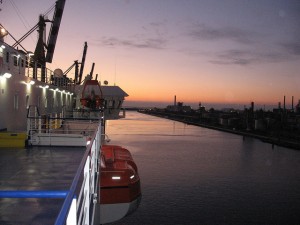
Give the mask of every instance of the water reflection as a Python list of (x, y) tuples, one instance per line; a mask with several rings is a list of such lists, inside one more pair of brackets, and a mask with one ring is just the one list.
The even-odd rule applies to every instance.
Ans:
[(123, 145), (130, 150), (139, 168), (142, 183), (143, 195), (141, 206), (135, 213), (116, 224), (292, 224), (299, 223), (300, 219), (298, 215), (300, 191), (300, 152), (280, 147), (273, 148), (269, 144), (250, 138), (244, 139), (240, 136), (188, 125), (181, 123), (132, 112), (128, 112), (126, 119), (115, 121), (109, 121), (107, 131), (111, 139), (111, 143)]

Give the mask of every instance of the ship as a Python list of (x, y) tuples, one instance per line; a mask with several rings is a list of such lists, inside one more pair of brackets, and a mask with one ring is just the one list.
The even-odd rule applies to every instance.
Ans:
[[(63, 198), (64, 201), (54, 224), (76, 224), (80, 223), (91, 224), (103, 224), (116, 221), (130, 214), (138, 208), (141, 198), (140, 180), (137, 167), (129, 151), (122, 146), (108, 145), (105, 130), (107, 120), (124, 118), (126, 113), (120, 114), (123, 103), (128, 94), (118, 86), (109, 86), (106, 81), (102, 85), (93, 74), (94, 64), (90, 73), (86, 77), (82, 77), (87, 49), (87, 42), (84, 43), (84, 48), (81, 62), (75, 61), (73, 65), (64, 72), (60, 69), (51, 70), (46, 67), (46, 63), (52, 62), (59, 29), (65, 5), (65, 0), (58, 0), (56, 2), (47, 44), (44, 40), (44, 36), (47, 19), (41, 15), (37, 24), (26, 34), (18, 40), (0, 23), (0, 145), (1, 149), (14, 148), (25, 148), (49, 146), (64, 149), (70, 147), (83, 149), (83, 155), (68, 191), (30, 190), (3, 190), (0, 184), (0, 199), (39, 198)], [(20, 44), (28, 35), (37, 30), (38, 32), (38, 39), (34, 53), (27, 50)], [(75, 67), (75, 79), (68, 78), (68, 72)], [(10, 36), (15, 41), (14, 45), (5, 42), (6, 36)]]

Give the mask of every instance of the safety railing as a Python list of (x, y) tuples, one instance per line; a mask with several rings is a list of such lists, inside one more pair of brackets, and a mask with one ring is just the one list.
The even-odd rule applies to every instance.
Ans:
[[(95, 214), (95, 210), (97, 202), (98, 196), (98, 184), (100, 172), (99, 162), (99, 158), (101, 142), (101, 123), (99, 123), (99, 126), (95, 135), (91, 140), (91, 143), (88, 143), (86, 151), (77, 171), (69, 192), (65, 199), (64, 203), (56, 220), (55, 225), (61, 225), (65, 224), (70, 225), (81, 224), (92, 225), (94, 222)], [(79, 179), (83, 175), (82, 183), (80, 184)], [(80, 187), (80, 192), (76, 193), (77, 187)]]
[(28, 118), (28, 134), (37, 133), (42, 134), (40, 133), (59, 134), (84, 134), (89, 136), (93, 134), (95, 129), (95, 125), (97, 125), (98, 121), (87, 119), (83, 120), (73, 119), (69, 119), (58, 117), (43, 116), (39, 116), (39, 117), (32, 118)]
[(55, 225), (77, 225), (81, 224), (88, 225), (94, 225), (95, 211), (98, 197), (98, 184), (100, 176), (99, 156), (101, 149), (101, 123), (99, 120), (98, 126), (93, 135), (87, 144), (85, 153), (77, 170), (76, 174), (71, 185), (70, 190), (54, 191), (25, 191), (27, 190), (19, 191), (0, 191), (0, 198), (65, 198), (64, 202), (56, 219)]

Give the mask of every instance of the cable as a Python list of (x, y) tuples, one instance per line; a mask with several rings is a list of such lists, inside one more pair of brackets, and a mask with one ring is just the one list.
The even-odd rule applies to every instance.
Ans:
[(56, 5), (54, 3), (43, 15), (44, 17), (48, 15), (51, 11), (53, 11)]
[(16, 4), (15, 4), (13, 0), (9, 0), (9, 1), (16, 12), (19, 18), (23, 24), (26, 29), (27, 30), (28, 30), (29, 24), (26, 20), (24, 16), (22, 16), (22, 15)]

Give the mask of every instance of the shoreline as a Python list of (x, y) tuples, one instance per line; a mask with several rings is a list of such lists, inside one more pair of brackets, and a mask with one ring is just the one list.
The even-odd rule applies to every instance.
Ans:
[(141, 113), (166, 119), (184, 123), (188, 125), (192, 125), (220, 131), (226, 132), (238, 135), (245, 137), (250, 137), (255, 138), (272, 145), (272, 148), (274, 148), (274, 144), (275, 145), (288, 148), (294, 150), (300, 150), (300, 142), (294, 142), (294, 141), (279, 137), (272, 137), (255, 133), (254, 131), (248, 130), (250, 131), (244, 130), (239, 130), (227, 128), (226, 127), (216, 126), (199, 122), (188, 121), (184, 119), (173, 118), (167, 115), (164, 115), (156, 114), (138, 110), (139, 113)]

